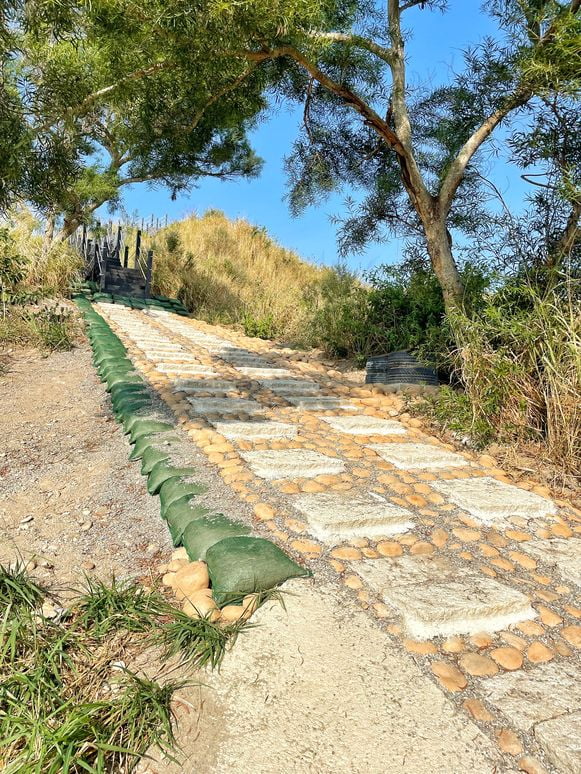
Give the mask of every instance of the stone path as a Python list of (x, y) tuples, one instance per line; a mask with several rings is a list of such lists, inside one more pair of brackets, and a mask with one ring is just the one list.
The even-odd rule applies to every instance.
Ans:
[(421, 432), (421, 423), (402, 412), (399, 398), (339, 381), (320, 364), (303, 362), (265, 342), (164, 312), (137, 312), (118, 305), (98, 304), (98, 308), (126, 344), (135, 363), (176, 414), (183, 427), (243, 502), (253, 504), (257, 525), (288, 550), (302, 557), (315, 572), (332, 573), (350, 592), (353, 605), (364, 609), (399, 647), (413, 654), (423, 671), (512, 758), (517, 769), (537, 773), (547, 770), (581, 773), (581, 670), (579, 664), (581, 606), (576, 598), (581, 578), (581, 511), (551, 499), (549, 491), (530, 482), (518, 487), (486, 457), (459, 453)]

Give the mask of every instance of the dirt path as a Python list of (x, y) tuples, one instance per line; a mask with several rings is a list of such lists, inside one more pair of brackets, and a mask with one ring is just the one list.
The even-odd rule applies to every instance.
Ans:
[[(190, 440), (192, 460), (211, 488), (207, 496), (227, 514), (244, 520), (311, 564), (314, 580), (288, 583), (287, 610), (268, 604), (252, 619), (260, 626), (245, 633), (218, 674), (203, 676), (205, 687), (186, 690), (178, 707), (183, 761), (141, 764), (140, 770), (159, 774), (245, 772), (419, 772), (579, 771), (579, 754), (579, 606), (573, 600), (580, 566), (573, 552), (579, 521), (574, 511), (556, 506), (544, 492), (510, 488), (506, 475), (474, 459), (462, 459), (423, 435), (413, 419), (400, 415), (396, 399), (372, 396), (309, 364), (290, 361), (263, 343), (172, 316), (143, 314), (105, 305), (99, 307), (128, 345), (134, 361), (175, 412)], [(110, 415), (104, 391), (93, 373), (86, 350), (44, 359), (34, 356), (21, 359), (0, 385), (7, 429), (0, 455), (2, 533), (0, 560), (13, 559), (16, 549), (39, 562), (38, 571), (68, 585), (85, 565), (88, 572), (144, 573), (169, 555), (169, 539), (136, 465), (128, 462), (129, 445)]]

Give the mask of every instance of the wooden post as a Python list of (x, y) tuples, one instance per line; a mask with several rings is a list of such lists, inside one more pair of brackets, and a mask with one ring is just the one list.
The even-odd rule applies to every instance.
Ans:
[(87, 256), (86, 252), (87, 238), (87, 228), (86, 224), (83, 224), (82, 235), (81, 248), (81, 252), (86, 259)]
[(102, 266), (101, 281), (100, 285), (103, 292), (106, 288), (107, 274), (107, 265), (109, 256), (109, 252), (108, 245), (106, 240), (104, 240), (101, 253), (102, 259)]
[(142, 229), (138, 229), (136, 236), (135, 255), (135, 263), (134, 268), (137, 268), (140, 257), (141, 249), (141, 245)]
[(126, 268), (128, 267), (129, 251), (129, 246), (126, 244), (124, 247), (123, 267)]
[(115, 249), (115, 254), (117, 259), (120, 260), (120, 254), (122, 234), (122, 230), (121, 225), (118, 225), (117, 231), (117, 235)]
[(146, 278), (144, 294), (144, 298), (149, 298), (150, 292), (151, 282), (152, 276), (153, 254), (153, 250), (149, 249), (147, 253), (147, 259)]

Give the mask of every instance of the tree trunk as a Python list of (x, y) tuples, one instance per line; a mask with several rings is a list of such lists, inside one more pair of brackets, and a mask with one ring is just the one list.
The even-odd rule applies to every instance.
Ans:
[(462, 308), (464, 291), (463, 284), (452, 253), (449, 235), (445, 222), (437, 221), (424, 226), (426, 236), (428, 253), (430, 257), (432, 267), (442, 289), (446, 311)]

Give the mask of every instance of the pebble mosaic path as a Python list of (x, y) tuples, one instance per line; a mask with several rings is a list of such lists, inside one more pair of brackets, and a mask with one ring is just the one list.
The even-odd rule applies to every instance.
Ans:
[(421, 422), (403, 412), (400, 398), (341, 381), (340, 374), (266, 342), (165, 312), (142, 312), (103, 302), (96, 307), (122, 339), (137, 368), (173, 410), (182, 426), (241, 499), (253, 505), (257, 527), (313, 568), (330, 572), (352, 592), (353, 605), (363, 606), (397, 645), (414, 655), (430, 678), (498, 744), (516, 772), (581, 772), (581, 604), (577, 596), (581, 582), (581, 510), (550, 497), (550, 491), (529, 481), (515, 486), (490, 457), (459, 453), (421, 431)]

